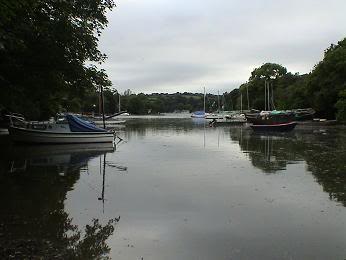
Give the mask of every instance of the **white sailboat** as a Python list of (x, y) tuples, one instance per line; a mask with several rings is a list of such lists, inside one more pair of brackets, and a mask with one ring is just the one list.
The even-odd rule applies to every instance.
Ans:
[(81, 119), (74, 115), (70, 114), (62, 115), (55, 121), (41, 122), (27, 122), (23, 121), (23, 126), (17, 126), (11, 125), (9, 128), (9, 133), (12, 140), (18, 142), (48, 144), (86, 143), (110, 143), (114, 142), (115, 133), (112, 131), (108, 131), (104, 129), (100, 128), (89, 122)]
[(203, 111), (196, 111), (192, 113), (191, 117), (194, 118), (206, 118), (209, 114), (204, 111), (206, 111), (206, 107), (205, 105), (206, 101), (206, 97), (205, 86), (204, 89), (204, 94), (203, 107)]
[(62, 114), (55, 120), (43, 122), (29, 122), (23, 121), (21, 126), (14, 126), (11, 116), (10, 118), (11, 124), (9, 128), (9, 133), (12, 140), (16, 142), (47, 144), (56, 144), (79, 143), (114, 143), (115, 132), (106, 130), (105, 124), (103, 90), (100, 86), (100, 91), (103, 127), (102, 129), (90, 122), (82, 119), (72, 114)]

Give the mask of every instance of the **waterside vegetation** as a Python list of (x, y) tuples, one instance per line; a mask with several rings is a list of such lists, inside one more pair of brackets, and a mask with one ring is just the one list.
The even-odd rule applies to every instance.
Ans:
[(310, 73), (302, 75), (287, 72), (286, 68), (280, 65), (271, 63), (267, 63), (256, 69), (252, 72), (248, 82), (242, 84), (239, 88), (231, 91), (228, 95), (239, 108), (240, 100), (240, 91), (244, 96), (249, 95), (249, 108), (264, 109), (264, 89), (265, 81), (269, 82), (274, 96), (274, 108), (279, 109), (305, 108), (310, 107), (316, 111), (316, 116), (331, 119), (336, 118), (340, 121), (345, 122), (346, 100), (346, 38), (336, 44), (333, 44), (325, 50), (323, 60), (316, 64)]

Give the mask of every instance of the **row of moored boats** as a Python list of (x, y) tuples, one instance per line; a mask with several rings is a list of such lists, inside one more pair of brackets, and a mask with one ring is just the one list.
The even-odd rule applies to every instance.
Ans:
[[(35, 121), (25, 121), (21, 115), (11, 114), (5, 116), (6, 120), (1, 120), (6, 125), (0, 125), (1, 128), (7, 127), (11, 137), (14, 141), (30, 143), (59, 143), (63, 144), (72, 143), (110, 143), (114, 142), (115, 134), (114, 130), (107, 130), (106, 127), (100, 127), (94, 122), (73, 114), (59, 114), (54, 120), (41, 122)], [(262, 111), (252, 110), (244, 113), (234, 112), (207, 114), (202, 111), (196, 112), (191, 117), (204, 118), (209, 119), (211, 126), (222, 124), (238, 124), (251, 123), (251, 128), (255, 131), (278, 131), (280, 132), (293, 130), (297, 124), (297, 121), (312, 119), (315, 112), (313, 109), (298, 109), (287, 111)]]
[(226, 112), (210, 114), (200, 111), (197, 113), (193, 113), (190, 117), (197, 118), (203, 118), (211, 120), (209, 123), (212, 126), (216, 125), (235, 124), (242, 124), (249, 123), (251, 128), (255, 131), (277, 131), (281, 132), (290, 131), (294, 129), (298, 121), (312, 120), (315, 113), (313, 109), (309, 108), (307, 109), (300, 109), (280, 111), (276, 110), (270, 111), (264, 111), (252, 110), (244, 112)]

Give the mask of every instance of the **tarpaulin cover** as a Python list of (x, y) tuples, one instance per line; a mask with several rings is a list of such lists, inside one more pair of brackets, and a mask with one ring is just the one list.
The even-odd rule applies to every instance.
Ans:
[(71, 131), (74, 132), (106, 132), (106, 130), (98, 127), (92, 124), (91, 123), (81, 119), (76, 116), (69, 114), (68, 115), (67, 113), (66, 118), (68, 121), (70, 128)]
[(197, 111), (192, 114), (196, 115), (205, 115), (205, 112), (203, 111)]

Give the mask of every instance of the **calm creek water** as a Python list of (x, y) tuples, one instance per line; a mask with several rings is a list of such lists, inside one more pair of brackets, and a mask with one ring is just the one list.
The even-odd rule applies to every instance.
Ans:
[[(346, 259), (346, 129), (339, 127), (320, 128), (299, 126), (290, 134), (264, 135), (255, 134), (247, 127), (208, 127), (203, 121), (186, 118), (129, 118), (126, 127), (120, 128), (118, 134), (123, 140), (114, 148), (103, 145), (24, 146), (11, 144), (6, 135), (0, 136), (1, 151), (0, 164), (0, 258), (24, 258), (29, 255), (46, 256), (50, 254), (58, 259), (70, 255), (108, 256), (113, 259), (149, 259), (153, 260), (216, 259)], [(106, 222), (115, 218), (113, 225)]]

